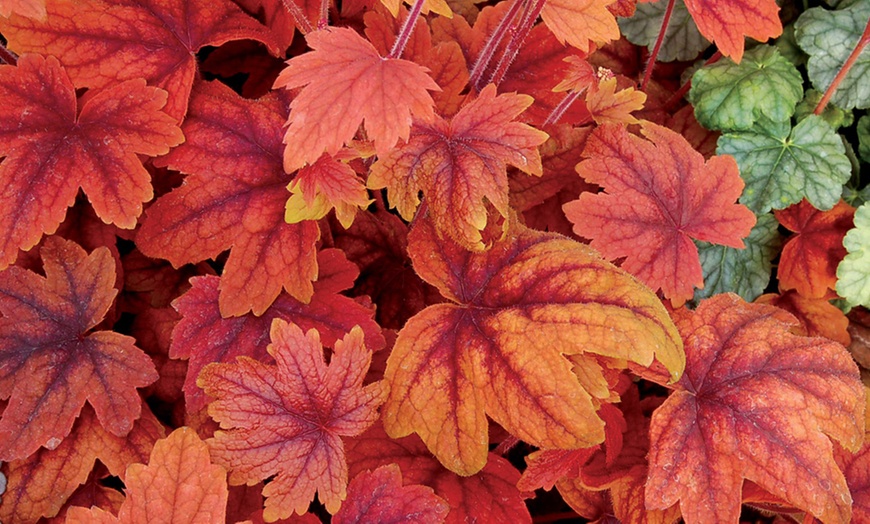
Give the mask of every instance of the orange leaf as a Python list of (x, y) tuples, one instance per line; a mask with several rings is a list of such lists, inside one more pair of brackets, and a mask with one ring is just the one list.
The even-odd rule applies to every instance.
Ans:
[(281, 126), (287, 109), (274, 94), (255, 101), (243, 99), (222, 84), (200, 82), (193, 87), (189, 116), (183, 126), (187, 141), (158, 162), (189, 174), (182, 186), (163, 196), (149, 208), (136, 240), (138, 248), (147, 256), (167, 258), (175, 267), (215, 257), (230, 248), (221, 283), (220, 308), (223, 316), (238, 316), (252, 311), (257, 315), (262, 314), (284, 289), (301, 301), (310, 301), (313, 291), (312, 280), (317, 278), (316, 252), (314, 246), (319, 236), (318, 226), (312, 220), (292, 225), (283, 221), (289, 178), (284, 172), (281, 163)]
[(292, 102), (285, 136), (284, 167), (287, 173), (313, 163), (325, 152), (334, 155), (353, 137), (364, 120), (366, 133), (374, 142), (379, 154), (383, 154), (395, 145), (399, 139), (408, 140), (412, 118), (430, 120), (434, 116), (432, 99), (427, 90), (438, 91), (438, 87), (422, 66), (406, 60), (381, 57), (373, 45), (349, 28), (331, 27), (308, 34), (305, 38), (312, 50), (290, 59), (276, 81), (274, 88), (303, 88)]
[(731, 58), (737, 63), (741, 61), (744, 50), (744, 40), (746, 35), (763, 43), (770, 38), (779, 36), (782, 32), (782, 27), (778, 13), (779, 9), (775, 0), (686, 0), (685, 4), (699, 30), (704, 37), (715, 43), (722, 54)]
[(292, 224), (307, 220), (320, 220), (333, 208), (340, 223), (346, 228), (350, 227), (358, 210), (367, 208), (373, 201), (369, 199), (365, 186), (351, 167), (339, 158), (324, 154), (313, 164), (300, 169), (295, 178), (287, 188), (292, 193), (285, 206), (285, 221)]
[(744, 186), (735, 161), (729, 156), (716, 156), (707, 161), (679, 134), (647, 121), (642, 130), (648, 140), (629, 134), (624, 126), (604, 125), (594, 131), (584, 151), (586, 160), (577, 165), (577, 171), (588, 181), (603, 186), (605, 193), (583, 193), (579, 199), (564, 205), (565, 213), (574, 224), (575, 234), (593, 239), (591, 245), (611, 260), (626, 256), (622, 268), (637, 276), (653, 289), (660, 288), (676, 307), (692, 297), (694, 287), (703, 287), (703, 279), (698, 251), (694, 239), (740, 248), (755, 222), (755, 215), (744, 206), (735, 203)]
[(636, 280), (604, 260), (586, 246), (557, 235), (531, 231), (512, 220), (504, 238), (485, 253), (471, 253), (453, 242), (439, 239), (430, 220), (419, 218), (409, 240), (409, 252), (419, 276), (437, 287), (452, 303), (432, 305), (408, 321), (400, 332), (384, 375), (391, 388), (384, 412), (384, 427), (394, 439), (416, 431), (447, 469), (469, 476), (484, 467), (487, 456), (487, 414), (518, 438), (538, 447), (571, 449), (596, 445), (604, 439), (604, 423), (596, 413), (597, 406), (572, 372), (572, 362), (562, 355), (577, 355), (574, 365), (583, 365), (582, 354), (588, 352), (650, 365), (655, 357), (669, 369), (674, 379), (680, 376), (683, 364), (680, 340), (660, 301)]
[(586, 106), (592, 117), (597, 124), (604, 124), (608, 123), (615, 124), (636, 124), (641, 123), (630, 113), (643, 109), (647, 97), (646, 94), (631, 87), (617, 91), (617, 80), (614, 76), (606, 79), (589, 89), (586, 98)]
[(495, 85), (488, 85), (475, 100), (464, 107), (448, 122), (437, 116), (431, 123), (416, 123), (407, 143), (381, 156), (372, 167), (367, 186), (372, 189), (387, 188), (390, 202), (406, 220), (412, 219), (420, 202), (417, 193), (423, 191), (439, 235), (446, 234), (469, 249), (483, 249), (480, 231), (487, 225), (487, 214), (484, 199), (491, 203), (502, 216), (506, 217), (509, 209), (506, 167), (509, 163), (527, 173), (538, 176), (542, 174), (541, 159), (537, 147), (547, 140), (547, 134), (513, 120), (532, 103), (531, 97), (514, 94), (496, 95)]
[(818, 211), (805, 199), (799, 203), (782, 210), (774, 211), (777, 220), (785, 227), (796, 234), (789, 238), (783, 248), (777, 273), (782, 290), (796, 289), (798, 293), (808, 298), (822, 298), (835, 288), (837, 280), (836, 269), (847, 253), (842, 241), (848, 230), (854, 227), (853, 217), (856, 209), (842, 200), (829, 211)]
[(823, 336), (849, 347), (851, 340), (848, 330), (849, 320), (841, 310), (823, 298), (808, 298), (798, 294), (794, 289), (777, 294), (766, 294), (757, 298), (755, 302), (765, 304), (769, 304), (783, 309), (793, 314), (801, 324), (798, 334), (814, 337)]
[(150, 176), (136, 154), (161, 155), (184, 139), (171, 117), (161, 111), (166, 102), (166, 92), (146, 85), (144, 80), (131, 80), (89, 95), (86, 101), (77, 103), (73, 85), (57, 60), (36, 55), (23, 55), (16, 66), (0, 65), (0, 117), (4, 122), (0, 135), (0, 157), (6, 156), (0, 164), (0, 201), (5, 202), (0, 211), (0, 269), (15, 261), (19, 248), (27, 251), (38, 242), (43, 233), (55, 233), (81, 186), (102, 221), (132, 230), (142, 210), (142, 203), (153, 198)]
[(371, 361), (371, 351), (364, 346), (362, 329), (356, 327), (340, 341), (336, 342), (330, 365), (326, 365), (319, 336), (314, 329), (305, 334), (295, 325), (276, 318), (272, 323), (270, 352), (278, 366), (266, 365), (247, 357), (239, 357), (235, 364), (209, 364), (200, 374), (197, 384), (216, 399), (209, 405), (209, 413), (223, 427), (208, 442), (216, 461), (229, 467), (231, 484), (253, 483), (278, 474), (262, 491), (266, 498), (264, 518), (272, 520), (305, 513), (316, 491), (329, 512), (335, 514), (346, 496), (347, 468), (341, 437), (358, 435), (378, 419), (377, 409), (386, 395), (385, 383), (379, 382), (362, 387), (362, 382)]
[(433, 489), (419, 485), (403, 485), (401, 470), (397, 464), (388, 464), (380, 467), (373, 471), (365, 471), (358, 474), (348, 485), (348, 498), (332, 519), (332, 524), (376, 524), (386, 522), (399, 522), (413, 524), (434, 524), (443, 522), (450, 508), (444, 500), (433, 493)]
[(861, 449), (854, 453), (850, 453), (837, 446), (835, 450), (835, 458), (845, 476), (853, 500), (852, 509), (852, 523), (870, 522), (870, 446), (866, 443)]
[(44, 20), (46, 16), (45, 0), (0, 0), (0, 17), (8, 17), (14, 13), (23, 17)]
[(117, 518), (100, 509), (70, 508), (67, 515), (67, 524), (115, 523), (120, 524), (150, 524), (156, 521), (176, 523), (211, 524), (224, 522), (227, 502), (226, 470), (211, 463), (208, 447), (191, 428), (183, 427), (172, 432), (167, 438), (157, 441), (151, 453), (148, 465), (133, 464), (128, 467), (125, 481), (127, 498), (122, 505)]
[(154, 382), (158, 377), (151, 359), (133, 344), (135, 339), (112, 331), (89, 331), (102, 321), (116, 294), (114, 262), (108, 249), (99, 247), (89, 255), (74, 242), (52, 237), (47, 239), (41, 251), (46, 277), (13, 266), (0, 273), (0, 398), (11, 399), (0, 421), (0, 461), (27, 457), (41, 446), (56, 448), (69, 433), (85, 402), (93, 406), (103, 428), (117, 436), (127, 435), (140, 413), (140, 399), (136, 389)]
[(841, 345), (825, 339), (800, 337), (788, 331), (797, 322), (790, 314), (770, 306), (746, 303), (734, 294), (722, 294), (701, 302), (696, 311), (676, 310), (675, 320), (685, 341), (687, 369), (674, 391), (653, 414), (650, 433), (649, 478), (646, 490), (646, 506), (663, 510), (678, 501), (686, 523), (735, 522), (739, 519), (743, 478), (749, 479), (768, 491), (826, 522), (849, 522), (851, 506), (847, 483), (834, 461), (831, 438), (854, 450), (860, 447), (864, 437), (864, 392), (855, 363)]
[(37, 52), (56, 56), (68, 71), (76, 88), (102, 89), (127, 80), (144, 78), (149, 85), (164, 89), (169, 93), (165, 111), (179, 122), (185, 115), (192, 85), (197, 72), (197, 52), (205, 46), (218, 46), (228, 41), (248, 39), (264, 43), (273, 55), (278, 55), (278, 46), (267, 29), (227, 0), (130, 0), (123, 2), (106, 2), (102, 0), (83, 0), (77, 1), (49, 0), (46, 4), (48, 15), (43, 22), (14, 16), (8, 20), (0, 19), (0, 31), (8, 40), (10, 49), (18, 53)]
[(620, 38), (619, 28), (614, 16), (606, 7), (615, 0), (549, 0), (544, 5), (541, 15), (544, 22), (562, 44), (566, 43), (585, 52), (590, 50), (590, 41), (597, 43), (604, 43)]

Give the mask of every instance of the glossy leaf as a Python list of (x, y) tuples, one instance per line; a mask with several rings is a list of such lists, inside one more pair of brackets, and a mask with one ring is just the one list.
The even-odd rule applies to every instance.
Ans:
[(739, 518), (743, 478), (751, 480), (774, 495), (826, 522), (849, 522), (851, 501), (846, 481), (833, 459), (831, 438), (856, 451), (864, 439), (864, 393), (854, 362), (842, 346), (826, 339), (801, 337), (790, 333), (795, 318), (781, 310), (760, 304), (747, 304), (735, 295), (723, 294), (704, 301), (694, 312), (682, 310), (675, 312), (675, 320), (686, 343), (687, 370), (673, 392), (653, 414), (650, 435), (649, 475), (645, 498), (648, 509), (665, 508), (678, 501), (686, 523), (736, 522)]
[(829, 210), (840, 200), (843, 184), (850, 178), (851, 165), (845, 154), (842, 141), (835, 131), (820, 117), (814, 115), (806, 118), (791, 129), (786, 125), (774, 125), (743, 132), (726, 133), (719, 139), (717, 153), (734, 157), (740, 167), (740, 172), (747, 186), (739, 201), (756, 213), (764, 213), (774, 209), (781, 209), (797, 203), (806, 198), (816, 209)]
[(94, 408), (102, 426), (110, 433), (120, 437), (127, 434), (140, 414), (140, 401), (136, 388), (145, 386), (157, 380), (157, 374), (149, 357), (136, 347), (132, 338), (112, 331), (91, 331), (103, 318), (116, 295), (114, 263), (107, 248), (99, 248), (89, 255), (75, 243), (52, 236), (40, 250), (46, 277), (14, 266), (0, 272), (0, 377), (0, 397), (10, 401), (0, 420), (0, 459), (5, 461), (27, 457), (40, 447), (56, 448), (69, 433), (75, 420), (86, 401)]
[(677, 378), (683, 365), (680, 344), (658, 300), (632, 277), (606, 262), (586, 246), (557, 235), (534, 232), (512, 221), (504, 237), (485, 253), (471, 253), (455, 243), (439, 239), (431, 221), (419, 219), (410, 236), (409, 251), (417, 273), (440, 290), (452, 303), (430, 306), (405, 323), (388, 361), (385, 376), (391, 390), (384, 411), (384, 428), (394, 439), (416, 432), (446, 468), (466, 476), (481, 470), (487, 461), (487, 414), (515, 436), (538, 447), (567, 449), (592, 446), (604, 440), (604, 423), (598, 416), (591, 397), (571, 371), (571, 363), (562, 355), (573, 355), (582, 367), (584, 352), (629, 360), (648, 367), (656, 358)]
[(371, 472), (367, 471), (359, 473), (348, 485), (348, 498), (332, 519), (333, 524), (369, 523), (374, 524), (390, 522), (416, 524), (435, 524), (443, 522), (450, 508), (446, 502), (435, 494), (431, 488), (418, 485), (403, 485), (401, 470), (397, 464), (382, 466)]
[(870, 269), (870, 204), (865, 203), (857, 209), (854, 218), (855, 227), (848, 232), (844, 238), (843, 244), (848, 253), (837, 268), (837, 280), (836, 289), (838, 294), (853, 304), (859, 304), (870, 307)]
[(645, 123), (642, 130), (647, 139), (629, 134), (624, 126), (601, 126), (593, 132), (584, 151), (585, 160), (576, 166), (578, 171), (587, 181), (603, 186), (605, 193), (583, 193), (578, 200), (565, 204), (564, 209), (578, 235), (592, 239), (591, 246), (611, 260), (626, 256), (622, 267), (654, 289), (660, 289), (677, 306), (692, 297), (694, 287), (703, 287), (701, 266), (693, 239), (740, 248), (755, 222), (754, 214), (735, 203), (743, 187), (733, 160), (720, 155), (706, 161), (679, 134), (654, 124)]
[(163, 196), (149, 208), (136, 240), (138, 248), (148, 256), (166, 258), (175, 266), (217, 257), (222, 251), (230, 249), (221, 282), (220, 309), (223, 316), (238, 316), (252, 311), (257, 315), (262, 314), (284, 289), (301, 301), (310, 301), (313, 291), (312, 281), (318, 276), (314, 245), (319, 236), (318, 226), (309, 220), (294, 225), (284, 223), (284, 209), (288, 194), (286, 187), (291, 178), (283, 172), (281, 157), (281, 128), (287, 109), (277, 96), (268, 96), (256, 101), (243, 99), (221, 84), (200, 82), (193, 87), (189, 114), (183, 125), (187, 141), (161, 159), (160, 163), (189, 174), (182, 186)]
[(744, 40), (746, 36), (765, 43), (769, 38), (779, 36), (782, 32), (782, 26), (778, 15), (779, 7), (774, 0), (686, 0), (686, 5), (702, 35), (715, 43), (721, 53), (739, 63), (742, 58), (744, 50)]
[[(673, 10), (662, 45), (657, 56), (659, 61), (666, 62), (677, 60), (694, 60), (705, 49), (710, 46), (710, 42), (702, 36), (687, 9), (684, 1), (675, 1)], [(619, 19), (619, 25), (622, 35), (632, 43), (652, 50), (662, 28), (662, 22), (668, 2), (664, 1), (638, 3), (634, 16)]]
[(469, 249), (480, 250), (484, 248), (480, 232), (487, 224), (486, 198), (504, 218), (509, 214), (507, 164), (513, 165), (528, 174), (540, 176), (542, 172), (541, 161), (537, 147), (546, 140), (547, 134), (513, 120), (533, 102), (530, 97), (513, 94), (496, 95), (495, 87), (490, 85), (472, 102), (461, 109), (449, 123), (438, 117), (430, 124), (416, 124), (407, 143), (380, 157), (372, 167), (367, 186), (372, 189), (387, 188), (390, 204), (407, 220), (412, 219), (420, 202), (418, 192), (423, 191), (439, 234), (450, 237)]
[(161, 111), (166, 103), (166, 92), (146, 85), (142, 79), (131, 80), (96, 93), (85, 101), (77, 101), (74, 87), (65, 70), (55, 58), (36, 55), (23, 55), (16, 66), (0, 65), (0, 96), (4, 101), (0, 114), (4, 124), (0, 131), (0, 157), (5, 156), (0, 165), (0, 199), (5, 203), (0, 212), (0, 269), (15, 261), (19, 249), (28, 250), (36, 244), (44, 233), (50, 234), (56, 231), (81, 186), (102, 221), (132, 230), (142, 210), (142, 204), (153, 197), (150, 177), (136, 154), (161, 155), (184, 139), (171, 117)]
[(373, 45), (349, 28), (329, 28), (306, 35), (306, 40), (313, 51), (292, 58), (276, 80), (275, 88), (303, 88), (292, 102), (285, 136), (284, 167), (287, 173), (313, 163), (325, 152), (333, 156), (354, 137), (363, 121), (368, 137), (373, 140), (379, 154), (385, 153), (400, 140), (408, 140), (413, 118), (427, 120), (434, 118), (433, 101), (428, 91), (436, 91), (440, 88), (427, 74), (425, 68), (407, 60), (381, 57)]
[(263, 490), (266, 499), (264, 516), (268, 521), (305, 513), (316, 492), (328, 511), (334, 514), (346, 496), (347, 468), (341, 437), (359, 435), (378, 419), (377, 409), (386, 396), (385, 383), (379, 382), (363, 387), (362, 382), (371, 361), (371, 351), (364, 346), (362, 330), (357, 326), (336, 345), (329, 366), (325, 363), (320, 338), (315, 329), (304, 333), (295, 325), (276, 318), (272, 324), (269, 351), (277, 365), (266, 365), (247, 357), (239, 357), (234, 364), (210, 364), (199, 374), (198, 385), (216, 399), (209, 405), (209, 413), (222, 427), (208, 443), (216, 461), (230, 469), (230, 484), (253, 483), (277, 474)]

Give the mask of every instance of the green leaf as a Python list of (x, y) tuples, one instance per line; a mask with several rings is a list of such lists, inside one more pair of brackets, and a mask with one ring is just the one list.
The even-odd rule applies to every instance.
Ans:
[(865, 115), (859, 119), (856, 129), (858, 137), (859, 146), (858, 147), (858, 153), (863, 161), (870, 163), (870, 115)]
[[(710, 46), (710, 42), (702, 36), (687, 9), (683, 0), (676, 0), (663, 43), (658, 56), (658, 61), (667, 62), (677, 60), (686, 61), (695, 59), (705, 49)], [(630, 18), (620, 18), (618, 21), (621, 32), (631, 43), (652, 49), (661, 29), (662, 22), (668, 2), (663, 0), (658, 2), (637, 4), (636, 13)]]
[(853, 305), (862, 305), (870, 308), (870, 204), (866, 203), (857, 209), (854, 219), (855, 228), (848, 232), (843, 241), (848, 253), (838, 267), (837, 272), (838, 281), (836, 287), (837, 293)]
[[(827, 89), (857, 44), (870, 17), (870, 1), (864, 0), (837, 11), (830, 11), (819, 7), (807, 10), (799, 18), (795, 24), (795, 32), (798, 44), (810, 55), (808, 62), (808, 71), (811, 82), (816, 89), (823, 92)], [(860, 55), (830, 100), (835, 104), (846, 109), (870, 107), (870, 53), (865, 52)]]
[[(854, 121), (854, 116), (852, 111), (843, 109), (829, 102), (825, 107), (820, 116), (835, 129), (842, 127), (849, 127)], [(824, 94), (814, 89), (809, 89), (806, 93), (802, 101), (796, 106), (794, 115), (796, 120), (800, 121), (814, 112), (816, 107)]]
[(802, 78), (795, 66), (781, 55), (774, 46), (759, 46), (745, 53), (740, 65), (729, 59), (725, 59), (700, 69), (694, 74), (688, 99), (695, 106), (695, 116), (702, 125), (709, 129), (728, 131), (749, 130), (760, 120), (766, 119), (776, 122), (789, 121), (798, 102), (803, 96)]
[(772, 209), (780, 209), (796, 203), (806, 197), (815, 208), (822, 210), (830, 209), (839, 201), (843, 185), (850, 179), (851, 165), (845, 153), (845, 148), (839, 136), (829, 124), (816, 115), (809, 115), (789, 132), (787, 125), (774, 125), (750, 131), (723, 134), (718, 141), (717, 154), (730, 154), (736, 159), (746, 186), (740, 201), (758, 215)]
[(697, 241), (704, 278), (705, 287), (696, 291), (694, 297), (696, 303), (702, 299), (721, 293), (733, 292), (750, 302), (762, 294), (770, 281), (772, 264), (772, 260), (779, 252), (783, 241), (777, 230), (778, 223), (773, 215), (768, 213), (757, 217), (757, 223), (745, 240), (746, 249), (738, 249)]
[(805, 65), (808, 57), (798, 45), (795, 38), (794, 31), (794, 24), (789, 24), (783, 28), (783, 32), (781, 36), (776, 39), (774, 43), (782, 56), (796, 66), (801, 66)]

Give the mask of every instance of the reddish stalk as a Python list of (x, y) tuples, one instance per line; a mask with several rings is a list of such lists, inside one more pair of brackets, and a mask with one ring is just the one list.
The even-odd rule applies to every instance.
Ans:
[(645, 91), (652, 74), (656, 60), (664, 40), (675, 4), (675, 0), (669, 0), (662, 22), (662, 25), (653, 49), (650, 55), (644, 74), (640, 87), (641, 91)]
[(504, 16), (488, 39), (480, 53), (470, 73), (469, 85), (478, 92), (483, 88), (482, 82), (483, 76), (493, 57), (499, 44), (505, 35), (509, 31), (513, 21), (519, 12), (521, 7), (526, 6), (529, 0), (515, 0), (508, 9)]
[(286, 8), (293, 18), (297, 28), (303, 35), (303, 36), (313, 31), (314, 29), (304, 13), (302, 11), (300, 7), (292, 0), (281, 0), (282, 4)]
[(491, 76), (489, 82), (498, 85), (502, 80), (511, 64), (518, 54), (523, 43), (530, 32), (542, 9), (546, 0), (534, 0), (534, 4), (525, 3), (525, 8), (520, 18), (520, 22), (512, 31), (512, 36), (501, 57), (494, 72)]
[(369, 193), (371, 193), (375, 202), (376, 210), (386, 212), (387, 210), (386, 204), (381, 190), (373, 190)]
[(572, 91), (566, 94), (562, 101), (553, 109), (544, 122), (542, 127), (552, 124), (556, 124), (564, 114), (573, 104), (585, 90), (581, 91)]
[[(664, 103), (662, 107), (664, 109), (669, 109), (679, 103), (689, 90), (691, 87), (691, 77), (687, 82)], [(704, 66), (714, 63), (723, 57), (720, 51), (716, 51), (704, 64)]]
[(814, 114), (820, 115), (847, 74), (858, 58), (861, 53), (870, 43), (870, 21), (869, 19), (863, 33), (857, 44), (837, 74), (814, 110)]
[(320, 11), (320, 17), (318, 21), (317, 26), (318, 30), (328, 27), (329, 23), (329, 6), (330, 0), (321, 0)]
[(0, 43), (0, 61), (13, 66), (17, 64), (17, 57), (4, 46)]
[(400, 32), (387, 58), (391, 58), (395, 59), (400, 58), (409, 40), (418, 17), (422, 10), (424, 0), (415, 0), (410, 12), (401, 27)]

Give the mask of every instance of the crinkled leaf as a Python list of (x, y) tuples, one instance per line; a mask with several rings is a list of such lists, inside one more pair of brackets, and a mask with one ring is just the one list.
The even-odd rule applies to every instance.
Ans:
[(285, 206), (285, 221), (292, 224), (307, 220), (319, 220), (334, 208), (339, 222), (346, 228), (350, 227), (358, 210), (364, 209), (371, 203), (365, 186), (352, 168), (347, 163), (325, 153), (313, 164), (300, 169), (288, 188), (291, 194)]
[(739, 63), (743, 57), (745, 36), (750, 37), (761, 42), (780, 35), (782, 31), (782, 27), (779, 16), (779, 8), (775, 0), (686, 0), (686, 6), (703, 36), (715, 43), (722, 54)]
[(42, 446), (54, 449), (68, 435), (86, 400), (94, 408), (102, 426), (117, 437), (126, 435), (140, 414), (141, 404), (136, 388), (148, 385), (158, 378), (152, 360), (136, 346), (133, 338), (111, 331), (90, 331), (103, 320), (116, 295), (114, 262), (107, 248), (98, 248), (89, 255), (75, 243), (51, 236), (40, 249), (46, 277), (13, 266), (0, 273), (0, 398), (11, 399), (0, 420), (0, 460), (9, 460), (26, 457)]
[(680, 135), (666, 128), (647, 122), (642, 126), (645, 139), (628, 133), (624, 126), (601, 126), (593, 132), (584, 151), (585, 160), (576, 166), (578, 171), (587, 181), (603, 186), (604, 193), (583, 193), (578, 200), (565, 204), (564, 209), (578, 235), (592, 239), (591, 245), (611, 260), (626, 256), (622, 267), (654, 289), (660, 289), (677, 306), (692, 297), (694, 287), (703, 287), (701, 265), (694, 239), (740, 248), (755, 222), (754, 214), (735, 202), (743, 187), (735, 162), (727, 156), (716, 156), (707, 161)]
[(788, 126), (773, 126), (742, 132), (726, 133), (719, 139), (717, 153), (731, 155), (736, 159), (746, 186), (740, 201), (756, 213), (765, 213), (773, 209), (781, 209), (797, 203), (806, 198), (815, 208), (823, 210), (830, 209), (839, 201), (843, 186), (851, 175), (851, 164), (845, 154), (845, 148), (839, 135), (821, 117), (810, 115), (789, 131)]
[(853, 499), (852, 518), (855, 523), (870, 521), (870, 445), (866, 444), (863, 448), (855, 453), (851, 453), (838, 447), (835, 450), (835, 458), (843, 471)]
[(782, 239), (777, 230), (778, 223), (772, 214), (757, 216), (757, 222), (744, 242), (746, 247), (741, 249), (698, 242), (698, 247), (704, 278), (704, 288), (695, 291), (694, 300), (698, 301), (720, 293), (731, 292), (738, 294), (745, 300), (752, 301), (764, 292), (770, 281), (772, 265), (772, 261), (780, 251)]
[(561, 43), (566, 43), (585, 52), (590, 50), (590, 43), (605, 43), (620, 38), (619, 29), (615, 17), (607, 8), (613, 0), (549, 0), (544, 4), (541, 14), (543, 21)]
[[(798, 44), (809, 56), (807, 67), (810, 79), (817, 90), (825, 91), (831, 83), (861, 39), (870, 18), (870, 2), (858, 1), (846, 8), (834, 11), (818, 7), (803, 12), (795, 24), (795, 34)], [(845, 109), (870, 107), (870, 82), (866, 81), (870, 73), (870, 53), (864, 52), (860, 54), (835, 92), (830, 101)]]
[(507, 164), (512, 165), (529, 174), (539, 176), (543, 173), (538, 148), (547, 138), (546, 133), (514, 120), (533, 102), (530, 96), (512, 94), (496, 95), (496, 87), (490, 83), (475, 100), (464, 107), (448, 122), (437, 116), (431, 123), (415, 123), (408, 142), (382, 155), (372, 167), (367, 186), (372, 189), (387, 188), (390, 205), (397, 208), (403, 219), (412, 220), (420, 202), (418, 192), (423, 191), (439, 235), (448, 236), (469, 249), (480, 250), (484, 248), (480, 232), (487, 224), (486, 198), (504, 218), (509, 214)]
[(81, 186), (102, 221), (132, 230), (142, 210), (142, 204), (153, 197), (151, 178), (136, 154), (159, 155), (183, 141), (183, 136), (172, 118), (161, 111), (166, 102), (166, 92), (149, 86), (141, 79), (124, 82), (98, 92), (82, 103), (77, 102), (75, 90), (65, 70), (55, 58), (36, 55), (23, 55), (16, 66), (0, 65), (0, 97), (4, 102), (0, 110), (0, 157), (6, 156), (0, 164), (0, 201), (5, 202), (0, 211), (0, 269), (15, 261), (19, 249), (28, 250), (36, 244), (44, 233), (55, 233)]
[(747, 52), (739, 65), (728, 59), (700, 68), (693, 76), (688, 98), (695, 108), (695, 116), (702, 125), (709, 129), (728, 131), (750, 130), (759, 121), (787, 122), (794, 113), (796, 105), (803, 97), (803, 80), (800, 73), (794, 65), (782, 56), (774, 46), (759, 46)]
[(374, 524), (390, 522), (416, 524), (437, 524), (443, 522), (450, 508), (446, 501), (434, 494), (432, 488), (414, 484), (403, 486), (401, 470), (396, 463), (378, 467), (373, 471), (365, 471), (358, 474), (348, 485), (348, 498), (332, 519), (333, 524)]
[(846, 234), (843, 243), (848, 253), (837, 268), (837, 280), (836, 289), (838, 294), (852, 304), (870, 307), (870, 204), (866, 203), (858, 208), (854, 216), (855, 227)]
[(594, 446), (604, 439), (604, 422), (598, 417), (592, 397), (572, 373), (572, 363), (562, 355), (573, 355), (577, 366), (585, 365), (585, 352), (629, 360), (648, 367), (656, 358), (677, 378), (682, 368), (681, 347), (658, 299), (630, 275), (603, 260), (590, 248), (559, 235), (536, 232), (511, 221), (504, 237), (484, 253), (471, 253), (450, 240), (439, 239), (430, 220), (419, 219), (409, 238), (409, 251), (418, 275), (438, 288), (451, 303), (432, 305), (409, 320), (400, 332), (387, 364), (385, 379), (390, 385), (390, 394), (384, 409), (384, 427), (394, 439), (416, 432), (446, 468), (466, 476), (477, 472), (487, 463), (487, 414), (515, 436), (540, 448), (573, 448)]
[(739, 519), (743, 479), (751, 480), (766, 490), (826, 522), (849, 522), (851, 500), (845, 479), (835, 463), (830, 439), (837, 440), (849, 449), (858, 450), (864, 438), (864, 392), (854, 360), (842, 346), (826, 339), (801, 337), (789, 331), (797, 323), (792, 315), (771, 306), (746, 303), (734, 294), (722, 294), (702, 302), (694, 312), (682, 310), (675, 311), (675, 320), (686, 343), (687, 370), (668, 398), (653, 414), (650, 433), (649, 475), (645, 499), (648, 509), (664, 509), (678, 501), (687, 524), (735, 522)]
[[(657, 56), (658, 61), (664, 62), (694, 60), (705, 49), (710, 46), (710, 42), (701, 35), (695, 23), (682, 0), (676, 0), (664, 40)], [(651, 51), (662, 29), (662, 22), (668, 2), (663, 0), (657, 2), (639, 3), (633, 16), (629, 18), (622, 18), (618, 20), (622, 35), (633, 44), (646, 47)]]
[(285, 136), (284, 167), (288, 173), (316, 161), (324, 152), (334, 155), (355, 136), (361, 123), (380, 154), (387, 152), (401, 139), (407, 141), (411, 130), (412, 118), (426, 120), (432, 119), (434, 102), (428, 92), (440, 90), (424, 68), (407, 60), (381, 57), (373, 45), (350, 28), (329, 27), (306, 35), (306, 40), (312, 51), (291, 58), (275, 83), (276, 88), (303, 88), (292, 102)]
[(46, 16), (45, 0), (0, 0), (0, 17), (8, 17), (14, 13), (23, 17), (44, 20)]
[[(834, 129), (838, 129), (851, 126), (854, 121), (854, 115), (852, 110), (845, 110), (832, 103), (828, 102), (825, 106), (820, 116)], [(805, 94), (804, 99), (795, 107), (794, 119), (799, 122), (814, 112), (824, 94), (814, 89), (809, 89)]]
[(175, 267), (215, 257), (230, 248), (221, 283), (220, 307), (223, 315), (263, 314), (284, 289), (299, 300), (309, 301), (313, 292), (312, 280), (318, 278), (315, 245), (320, 230), (312, 220), (290, 225), (284, 222), (285, 205), (288, 195), (286, 186), (290, 179), (283, 171), (281, 156), (281, 129), (287, 107), (274, 95), (253, 101), (242, 98), (220, 83), (199, 82), (193, 88), (189, 114), (183, 125), (187, 141), (162, 159), (160, 163), (189, 174), (182, 186), (161, 197), (148, 210), (136, 238), (137, 247), (147, 256), (167, 258)]
[(216, 399), (209, 405), (209, 413), (222, 427), (208, 443), (215, 460), (229, 469), (231, 484), (253, 483), (275, 476), (262, 491), (266, 498), (264, 515), (267, 520), (289, 517), (293, 513), (304, 514), (317, 491), (328, 512), (335, 514), (346, 495), (348, 473), (341, 437), (359, 435), (378, 419), (377, 409), (386, 396), (386, 384), (378, 382), (363, 387), (362, 383), (371, 362), (371, 351), (364, 346), (362, 329), (355, 327), (341, 340), (336, 342), (330, 364), (326, 365), (319, 335), (314, 329), (304, 333), (294, 324), (275, 318), (272, 325), (268, 350), (278, 365), (267, 365), (247, 357), (239, 357), (234, 364), (210, 364), (201, 371), (197, 384)]
[(205, 46), (217, 46), (232, 40), (253, 40), (265, 44), (273, 55), (279, 54), (278, 46), (267, 29), (228, 0), (127, 0), (123, 2), (108, 2), (101, 0), (82, 0), (74, 2), (51, 0), (46, 3), (48, 15), (43, 22), (14, 16), (7, 21), (0, 18), (0, 31), (8, 40), (10, 49), (18, 53), (37, 52), (56, 56), (68, 71), (76, 88), (103, 89), (127, 80), (144, 78), (149, 85), (165, 89), (169, 94), (165, 112), (180, 121), (184, 117), (197, 67), (196, 53)]
[(790, 290), (779, 294), (764, 294), (755, 301), (759, 303), (774, 305), (793, 314), (801, 324), (800, 328), (795, 328), (795, 333), (813, 337), (825, 337), (840, 343), (845, 346), (849, 346), (851, 339), (848, 331), (849, 321), (842, 311), (824, 298), (812, 298), (804, 297), (794, 290)]

